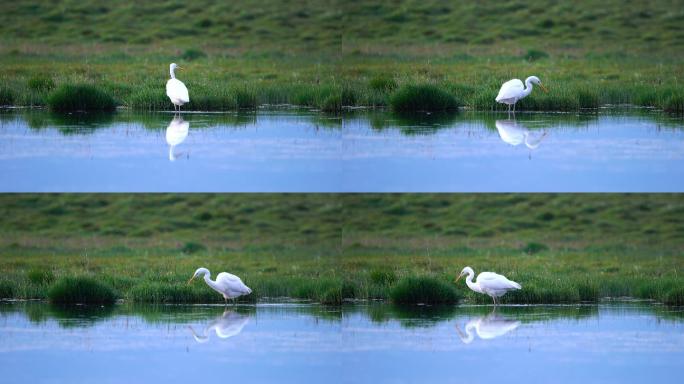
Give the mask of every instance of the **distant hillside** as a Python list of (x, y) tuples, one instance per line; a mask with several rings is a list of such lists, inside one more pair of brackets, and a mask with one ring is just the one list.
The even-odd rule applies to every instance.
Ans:
[(73, 45), (88, 43), (111, 45), (132, 44), (154, 48), (160, 46), (177, 46), (181, 49), (196, 48), (220, 50), (285, 51), (337, 50), (342, 43), (348, 52), (395, 50), (399, 47), (412, 47), (415, 52), (430, 52), (444, 50), (465, 51), (471, 49), (495, 52), (502, 48), (584, 51), (671, 51), (684, 47), (684, 0), (622, 1), (618, 0), (558, 1), (531, 0), (521, 1), (368, 0), (360, 1), (320, 0), (297, 0), (181, 1), (65, 0), (59, 1), (17, 0), (0, 2), (0, 39), (6, 44), (32, 44), (36, 46)]

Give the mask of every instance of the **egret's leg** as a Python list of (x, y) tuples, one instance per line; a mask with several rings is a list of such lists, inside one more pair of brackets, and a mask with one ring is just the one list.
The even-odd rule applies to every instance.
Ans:
[(227, 299), (224, 295), (224, 306), (227, 306)]

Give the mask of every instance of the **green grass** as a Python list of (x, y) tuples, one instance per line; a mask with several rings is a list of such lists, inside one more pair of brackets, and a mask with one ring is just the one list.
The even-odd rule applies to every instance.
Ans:
[[(681, 245), (684, 238), (684, 198), (677, 194), (524, 194), (462, 195), (424, 194), (269, 194), (191, 195), (27, 194), (0, 195), (0, 229), (5, 235), (0, 240), (0, 268), (4, 273), (0, 287), (13, 298), (47, 299), (49, 291), (63, 278), (89, 275), (115, 289), (118, 297), (130, 302), (194, 302), (223, 303), (223, 298), (200, 280), (187, 287), (186, 283), (198, 267), (208, 267), (214, 275), (225, 270), (238, 275), (254, 292), (245, 302), (286, 297), (336, 305), (349, 300), (389, 299), (403, 280), (422, 275), (453, 287), (464, 302), (491, 304), (490, 297), (470, 291), (463, 281), (452, 282), (464, 266), (472, 266), (476, 273), (492, 270), (520, 283), (524, 288), (501, 297), (502, 303), (557, 303), (594, 302), (605, 297), (632, 297), (676, 304), (678, 289), (683, 286)], [(197, 252), (183, 252), (187, 243), (202, 244)]]
[[(253, 109), (260, 105), (292, 104), (334, 113), (350, 106), (389, 107), (395, 97), (401, 109), (432, 109), (457, 102), (467, 108), (486, 111), (507, 109), (493, 101), (502, 82), (537, 74), (550, 89), (547, 95), (536, 90), (517, 105), (518, 110), (574, 111), (612, 104), (629, 104), (655, 108), (674, 113), (684, 113), (681, 52), (684, 45), (684, 14), (668, 0), (649, 2), (589, 1), (580, 12), (563, 3), (549, 4), (541, 0), (480, 4), (470, 1), (448, 4), (438, 0), (365, 1), (352, 4), (305, 0), (284, 3), (272, 0), (218, 4), (204, 0), (193, 3), (167, 1), (136, 5), (119, 0), (111, 2), (66, 0), (53, 7), (34, 0), (0, 4), (0, 67), (0, 105), (45, 106), (56, 87), (86, 83), (115, 98), (116, 105), (141, 110), (169, 110), (173, 108), (163, 92), (171, 61), (187, 68), (178, 76), (189, 87), (191, 103), (183, 107), (189, 110), (224, 110)], [(436, 87), (426, 94), (405, 91), (426, 84)], [(434, 97), (423, 106), (423, 97)]]
[(115, 290), (105, 283), (103, 283), (96, 278), (83, 276), (76, 277), (64, 277), (60, 279), (49, 289), (48, 294), (49, 300), (54, 303), (69, 304), (113, 304), (117, 297)]
[(459, 298), (458, 292), (453, 285), (431, 277), (423, 276), (416, 277), (410, 276), (399, 281), (392, 289), (390, 295), (392, 302), (399, 304), (454, 304), (458, 302)]
[(401, 87), (394, 93), (390, 96), (390, 104), (393, 110), (400, 112), (438, 112), (458, 109), (458, 102), (454, 96), (434, 85), (428, 84), (413, 85), (409, 84)]
[(66, 84), (61, 86), (48, 96), (47, 103), (51, 110), (59, 112), (86, 111), (113, 111), (116, 107), (116, 103), (113, 97), (106, 92), (92, 85), (82, 84), (70, 85)]

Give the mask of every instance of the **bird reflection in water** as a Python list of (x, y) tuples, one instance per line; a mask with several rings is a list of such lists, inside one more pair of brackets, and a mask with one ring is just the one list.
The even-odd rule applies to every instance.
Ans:
[(523, 144), (530, 149), (530, 160), (531, 158), (531, 151), (539, 147), (541, 143), (548, 133), (544, 130), (541, 134), (536, 134), (535, 132), (531, 131), (515, 121), (516, 120), (496, 120), (495, 124), (501, 140), (511, 145), (516, 146)]
[(462, 342), (465, 344), (470, 344), (474, 339), (476, 334), (480, 340), (488, 340), (500, 337), (516, 329), (520, 325), (520, 321), (512, 320), (501, 315), (496, 314), (496, 309), (488, 315), (472, 319), (465, 325), (465, 335), (461, 330), (458, 324), (456, 324), (456, 329)]
[(250, 316), (248, 315), (238, 313), (232, 310), (225, 310), (223, 314), (210, 323), (206, 325), (201, 334), (199, 334), (190, 326), (188, 327), (197, 343), (204, 343), (208, 341), (210, 333), (214, 331), (217, 336), (222, 339), (226, 339), (238, 335), (249, 321)]
[[(183, 142), (187, 138), (189, 129), (189, 122), (184, 121), (182, 117), (178, 115), (174, 117), (168, 126), (166, 130), (166, 140), (169, 147), (169, 160), (174, 161), (181, 156), (185, 154), (181, 152), (174, 152), (175, 147)], [(185, 157), (189, 157), (189, 153), (187, 153)]]

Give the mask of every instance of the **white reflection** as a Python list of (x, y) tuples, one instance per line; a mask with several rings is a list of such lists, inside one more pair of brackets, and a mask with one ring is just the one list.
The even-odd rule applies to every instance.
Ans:
[(543, 140), (548, 133), (544, 130), (540, 135), (526, 128), (514, 120), (496, 120), (495, 123), (497, 129), (501, 140), (511, 145), (516, 146), (523, 144), (531, 150), (537, 149)]
[(470, 320), (465, 326), (465, 335), (456, 323), (456, 329), (463, 343), (470, 344), (474, 339), (475, 333), (480, 339), (485, 340), (493, 339), (504, 335), (514, 330), (520, 325), (520, 321), (512, 320), (498, 314), (494, 311), (488, 315), (473, 319)]
[(209, 335), (213, 330), (217, 336), (222, 339), (226, 339), (238, 335), (249, 321), (250, 316), (248, 315), (238, 313), (231, 310), (225, 310), (223, 314), (207, 325), (200, 335), (190, 325), (189, 328), (195, 340), (199, 343), (206, 343), (209, 339)]
[(169, 160), (174, 161), (183, 154), (182, 152), (176, 153), (174, 152), (174, 148), (181, 143), (187, 138), (189, 130), (189, 123), (184, 121), (181, 116), (175, 116), (172, 120), (168, 126), (166, 130), (166, 140), (169, 147)]

